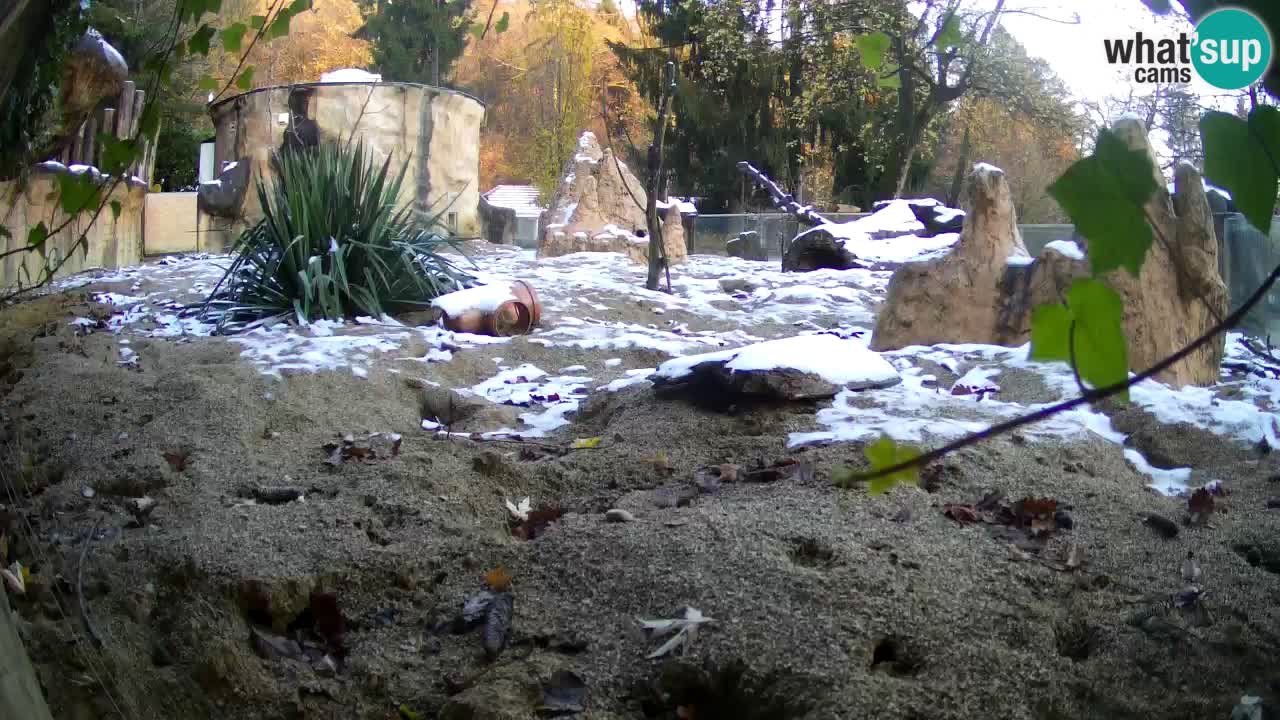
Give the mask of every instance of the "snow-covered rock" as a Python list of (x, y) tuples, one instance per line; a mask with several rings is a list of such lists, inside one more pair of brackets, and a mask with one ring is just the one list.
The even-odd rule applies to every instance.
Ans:
[(897, 370), (886, 360), (857, 341), (828, 334), (810, 334), (763, 342), (735, 349), (676, 358), (661, 364), (651, 378), (657, 387), (684, 386), (708, 383), (716, 389), (737, 394), (762, 396), (791, 400), (832, 397), (842, 388), (857, 390), (893, 386), (901, 380)]
[[(647, 194), (642, 183), (622, 161), (615, 159), (611, 148), (602, 148), (592, 132), (584, 132), (580, 138), (577, 153), (567, 164), (562, 182), (551, 199), (544, 217), (543, 234), (539, 241), (538, 257), (552, 257), (586, 251), (603, 252), (621, 252), (638, 262), (647, 262), (648, 240), (641, 235), (648, 228), (645, 213)], [(663, 241), (667, 259), (673, 264), (684, 263), (688, 254), (678, 204), (667, 203), (663, 212)]]

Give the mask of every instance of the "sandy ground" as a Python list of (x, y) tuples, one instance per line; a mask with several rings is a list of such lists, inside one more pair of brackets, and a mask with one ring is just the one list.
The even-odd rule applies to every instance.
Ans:
[[(1224, 718), (1244, 694), (1280, 702), (1276, 657), (1280, 646), (1280, 521), (1266, 500), (1280, 494), (1278, 457), (1248, 442), (1188, 425), (1170, 425), (1138, 407), (1111, 412), (1111, 421), (1154, 465), (1193, 468), (1195, 479), (1219, 479), (1228, 492), (1206, 526), (1186, 527), (1187, 499), (1154, 494), (1117, 445), (1096, 435), (1009, 436), (957, 454), (931, 470), (929, 489), (901, 488), (878, 498), (831, 482), (841, 466), (862, 467), (862, 441), (789, 444), (791, 434), (821, 431), (832, 403), (737, 403), (730, 413), (659, 394), (643, 382), (613, 392), (596, 389), (673, 355), (651, 346), (583, 347), (541, 342), (569, 337), (577, 310), (594, 303), (595, 320), (637, 325), (770, 337), (795, 333), (793, 322), (867, 327), (875, 295), (801, 317), (785, 302), (748, 309), (721, 290), (720, 314), (694, 290), (720, 285), (714, 272), (689, 272), (674, 301), (573, 285), (576, 270), (552, 264), (537, 279), (546, 304), (545, 332), (503, 344), (457, 348), (448, 362), (409, 362), (435, 347), (429, 337), (407, 336), (398, 351), (370, 354), (364, 376), (342, 369), (267, 374), (244, 345), (222, 337), (158, 337), (84, 329), (120, 311), (92, 300), (96, 291), (147, 294), (151, 280), (109, 279), (0, 310), (0, 386), (8, 484), (17, 489), (0, 512), (11, 556), (31, 568), (30, 593), (14, 602), (56, 718), (535, 718), (553, 673), (570, 670), (586, 684), (586, 718)], [(589, 390), (570, 423), (532, 444), (442, 437), (419, 428), (441, 387), (469, 387), (524, 362), (549, 372), (585, 364)], [(1052, 497), (1063, 511), (1047, 538), (984, 523), (962, 525), (943, 514), (947, 503), (972, 504), (996, 490), (1009, 499)], [(509, 645), (494, 662), (485, 658), (480, 631), (454, 632), (452, 620), (498, 566), (514, 577)], [(663, 640), (646, 638), (637, 619), (681, 618), (687, 606), (713, 618), (675, 658), (646, 659)], [(328, 464), (326, 442), (381, 432), (401, 433), (399, 454)], [(566, 511), (531, 541), (512, 536), (504, 501), (528, 497)], [(1045, 379), (1013, 368), (999, 377), (1006, 395), (1026, 404), (1052, 400)], [(267, 657), (251, 638), (272, 632), (301, 639), (302, 657)], [(493, 406), (454, 426), (465, 433), (517, 422), (517, 410)], [(688, 492), (700, 467), (742, 465), (743, 480)], [(1195, 556), (1203, 597), (1188, 608), (1174, 607), (1188, 553)], [(769, 482), (745, 482), (745, 470), (787, 459), (812, 469)], [(336, 598), (347, 629), (335, 643), (312, 593)], [(303, 499), (277, 504), (249, 501), (258, 487), (303, 488)], [(126, 506), (143, 495), (159, 502), (140, 528)], [(1143, 521), (1153, 512), (1174, 521), (1180, 532), (1169, 539)], [(596, 449), (564, 450), (576, 438), (597, 438)], [(632, 512), (632, 522), (607, 522), (611, 507)], [(959, 374), (936, 366), (937, 382), (947, 387)]]

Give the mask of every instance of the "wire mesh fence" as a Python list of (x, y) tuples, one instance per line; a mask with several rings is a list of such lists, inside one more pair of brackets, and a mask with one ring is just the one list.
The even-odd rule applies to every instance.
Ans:
[[(746, 232), (754, 232), (750, 247), (754, 251), (748, 256), (780, 261), (791, 240), (806, 228), (793, 215), (782, 213), (752, 213), (748, 214), (722, 214), (700, 215), (694, 218), (692, 231), (688, 243), (690, 254), (727, 255), (726, 243)], [(834, 222), (844, 222), (866, 216), (863, 214), (827, 214), (826, 217)]]
[[(1219, 261), (1220, 271), (1228, 289), (1232, 310), (1237, 309), (1263, 282), (1272, 269), (1280, 264), (1280, 217), (1273, 218), (1270, 234), (1265, 234), (1252, 226), (1240, 214), (1229, 214), (1216, 217), (1221, 224)], [(1272, 288), (1259, 304), (1246, 317), (1237, 329), (1252, 335), (1264, 337), (1274, 334), (1280, 335), (1280, 289)]]

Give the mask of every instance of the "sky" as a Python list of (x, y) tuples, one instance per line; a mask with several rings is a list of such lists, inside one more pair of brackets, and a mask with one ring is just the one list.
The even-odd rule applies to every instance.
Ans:
[[(1107, 38), (1132, 38), (1135, 32), (1142, 31), (1145, 37), (1172, 38), (1181, 32), (1192, 32), (1193, 26), (1185, 16), (1157, 16), (1138, 0), (1014, 0), (1006, 6), (1015, 9), (1035, 9), (1038, 15), (1069, 20), (1079, 12), (1079, 24), (1064, 24), (1017, 13), (1006, 15), (1002, 20), (1003, 26), (1027, 48), (1028, 54), (1044, 58), (1081, 100), (1100, 100), (1109, 95), (1128, 95), (1128, 85), (1117, 66), (1107, 64), (1103, 42)], [(1223, 93), (1204, 82), (1193, 74), (1192, 89), (1206, 97)]]

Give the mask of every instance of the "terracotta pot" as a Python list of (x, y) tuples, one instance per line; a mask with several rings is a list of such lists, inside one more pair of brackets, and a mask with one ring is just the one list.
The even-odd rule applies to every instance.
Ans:
[(472, 334), (480, 334), (486, 331), (486, 314), (478, 310), (468, 310), (455, 317), (443, 312), (442, 317), (444, 325), (449, 331)]
[(541, 304), (537, 292), (531, 284), (522, 280), (516, 280), (511, 283), (511, 290), (516, 299), (526, 307), (530, 316), (530, 327), (539, 326), (541, 317)]
[(536, 292), (530, 284), (524, 281), (514, 281), (511, 285), (511, 293), (516, 299), (502, 304), (492, 312), (470, 309), (454, 317), (443, 313), (443, 324), (449, 331), (506, 337), (528, 333), (540, 320), (541, 305)]
[(532, 316), (528, 307), (524, 303), (508, 301), (504, 303), (492, 313), (485, 316), (485, 333), (500, 337), (508, 337), (528, 333), (532, 326)]

